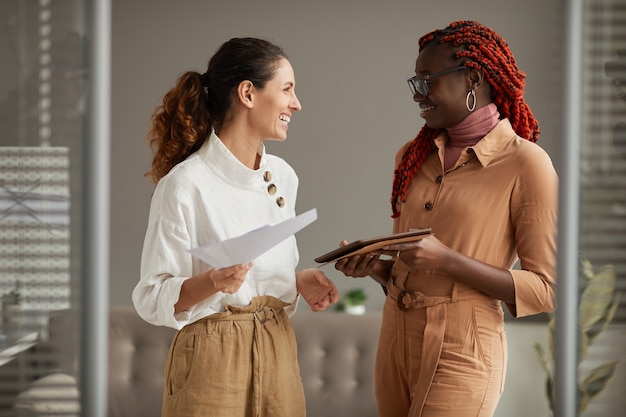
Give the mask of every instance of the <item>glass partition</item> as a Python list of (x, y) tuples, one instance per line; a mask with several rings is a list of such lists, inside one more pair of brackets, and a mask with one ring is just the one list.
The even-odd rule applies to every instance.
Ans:
[(554, 376), (555, 390), (555, 413), (556, 417), (585, 416), (610, 416), (622, 414), (625, 405), (623, 391), (625, 379), (623, 369), (626, 322), (626, 307), (622, 301), (626, 289), (626, 4), (621, 0), (582, 1), (565, 1), (567, 13), (564, 33), (566, 46), (564, 76), (564, 131), (562, 147), (566, 168), (561, 176), (562, 184), (559, 237), (559, 288), (553, 358), (556, 365)]
[[(45, 393), (67, 410), (78, 410), (78, 391), (75, 384), (80, 372), (81, 272), (84, 268), (84, 161), (88, 75), (86, 64), (86, 36), (84, 32), (85, 11), (83, 2), (78, 0), (3, 0), (0, 4), (0, 181), (0, 301), (2, 305), (0, 328), (0, 415), (17, 415), (19, 410), (15, 406), (16, 399), (35, 380), (55, 374), (58, 385)], [(33, 398), (21, 398), (22, 403)]]
[(578, 349), (579, 408), (581, 416), (614, 416), (622, 413), (626, 404), (624, 397), (624, 347), (626, 343), (626, 253), (626, 3), (622, 0), (585, 1), (583, 17), (581, 129), (580, 210), (580, 245), (581, 271), (580, 275), (581, 297), (579, 313), (579, 326), (581, 330)]

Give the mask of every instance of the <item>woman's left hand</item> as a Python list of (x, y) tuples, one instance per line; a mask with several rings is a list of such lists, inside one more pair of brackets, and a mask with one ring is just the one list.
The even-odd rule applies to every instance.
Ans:
[(305, 269), (296, 273), (296, 282), (298, 291), (310, 306), (311, 310), (315, 312), (324, 310), (330, 305), (339, 300), (339, 293), (333, 282), (319, 269), (312, 268)]

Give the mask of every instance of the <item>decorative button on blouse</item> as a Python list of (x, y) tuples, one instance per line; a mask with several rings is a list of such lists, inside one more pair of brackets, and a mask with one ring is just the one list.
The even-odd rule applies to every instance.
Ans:
[(426, 211), (428, 211), (432, 210), (433, 206), (433, 203), (432, 202), (428, 202), (423, 205), (425, 206), (423, 206)]
[[(270, 183), (267, 187), (267, 191), (270, 196), (274, 196), (277, 192), (277, 188), (276, 184), (272, 183)], [(268, 183), (272, 180), (272, 173), (269, 171), (265, 171), (263, 174), (263, 180)], [(281, 208), (285, 206), (285, 201), (283, 197), (280, 196), (275, 199), (277, 205)]]

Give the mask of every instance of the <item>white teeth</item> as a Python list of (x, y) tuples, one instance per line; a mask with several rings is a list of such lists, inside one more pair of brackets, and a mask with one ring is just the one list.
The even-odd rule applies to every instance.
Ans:
[(422, 115), (431, 110), (435, 107), (433, 106), (430, 106), (426, 107), (422, 107), (421, 110), (420, 114)]
[(289, 117), (285, 115), (282, 115), (278, 118), (282, 121), (288, 124), (290, 123), (290, 117)]

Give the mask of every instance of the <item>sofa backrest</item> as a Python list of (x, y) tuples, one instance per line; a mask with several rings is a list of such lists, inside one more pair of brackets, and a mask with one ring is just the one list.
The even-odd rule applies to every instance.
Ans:
[[(174, 329), (150, 325), (139, 317), (134, 307), (111, 307), (109, 315), (108, 350), (108, 415), (112, 417), (159, 417), (161, 409), (164, 365), (172, 338), (175, 333)], [(78, 377), (79, 349), (79, 322), (80, 312), (73, 309), (51, 313), (48, 330), (49, 338), (39, 349), (48, 352), (49, 361), (41, 366), (42, 372), (47, 373), (60, 371), (74, 377)]]
[(302, 312), (291, 316), (298, 344), (298, 356), (306, 398), (308, 417), (376, 417), (377, 413), (374, 389), (374, 366), (381, 321), (381, 313), (367, 313), (363, 315), (351, 315), (343, 313), (329, 312), (314, 313)]
[(139, 317), (133, 308), (114, 308), (110, 311), (109, 324), (109, 375), (108, 416), (123, 417), (159, 417), (161, 409), (164, 365), (175, 330), (171, 328), (151, 325)]
[[(308, 312), (298, 312), (291, 318), (298, 343), (298, 356), (306, 398), (308, 417), (377, 417), (374, 393), (374, 363), (381, 318), (380, 313), (370, 313), (360, 316), (331, 312), (314, 313)], [(164, 365), (175, 330), (170, 328), (154, 326), (141, 319), (132, 307), (112, 307), (109, 314), (108, 417), (159, 417), (161, 409)], [(68, 350), (68, 346), (74, 346), (77, 339), (77, 313), (55, 314), (50, 319), (50, 349), (59, 354), (54, 367), (71, 375), (76, 375), (77, 354)]]

